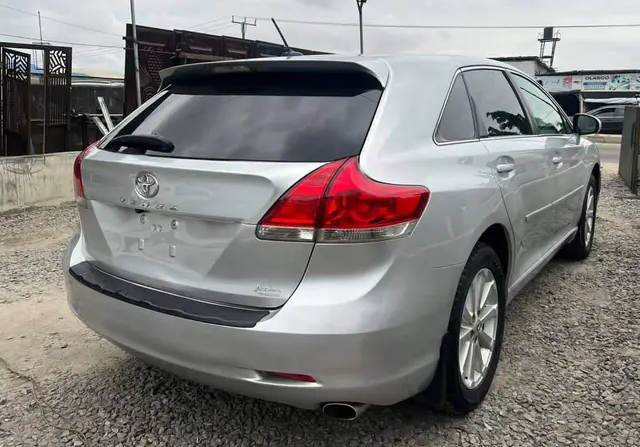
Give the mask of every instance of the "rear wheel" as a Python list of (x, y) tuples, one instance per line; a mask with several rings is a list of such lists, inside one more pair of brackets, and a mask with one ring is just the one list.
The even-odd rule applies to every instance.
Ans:
[(475, 409), (483, 400), (490, 388), (497, 368), (503, 339), (506, 296), (505, 279), (499, 258), (491, 247), (483, 243), (477, 243), (464, 269), (458, 285), (447, 332), (443, 342), (438, 370), (436, 377), (429, 388), (418, 398), (436, 409), (459, 414), (465, 414)]
[(578, 230), (572, 241), (563, 248), (561, 254), (568, 258), (576, 260), (583, 260), (587, 258), (591, 251), (594, 239), (597, 207), (598, 195), (597, 182), (594, 176), (592, 175), (588, 184), (583, 204), (582, 214), (578, 224)]

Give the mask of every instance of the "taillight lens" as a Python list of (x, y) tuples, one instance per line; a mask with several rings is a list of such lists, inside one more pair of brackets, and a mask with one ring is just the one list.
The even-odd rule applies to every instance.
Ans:
[(83, 202), (86, 198), (84, 191), (82, 176), (82, 163), (84, 158), (96, 147), (96, 143), (93, 143), (90, 145), (77, 156), (74, 162), (73, 173), (73, 182), (76, 201)]
[(260, 222), (257, 229), (257, 236), (262, 239), (277, 240), (328, 242), (367, 242), (390, 239), (410, 235), (428, 202), (430, 193), (425, 187), (383, 184), (366, 177), (360, 170), (356, 157), (326, 164), (298, 182), (270, 209)]

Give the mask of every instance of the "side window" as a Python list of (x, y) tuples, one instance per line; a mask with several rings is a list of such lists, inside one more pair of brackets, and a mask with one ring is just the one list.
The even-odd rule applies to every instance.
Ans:
[(514, 81), (522, 96), (530, 108), (537, 126), (540, 135), (546, 135), (563, 134), (568, 133), (565, 124), (560, 113), (557, 108), (544, 92), (538, 86), (526, 79), (517, 75), (513, 75)]
[(454, 82), (442, 115), (435, 137), (437, 142), (446, 142), (470, 140), (476, 138), (476, 134), (471, 107), (462, 76), (457, 76)]
[(615, 109), (614, 116), (619, 117), (624, 117), (625, 107), (618, 107)]
[(498, 70), (474, 70), (463, 73), (471, 99), (474, 104), (478, 118), (479, 128), (482, 137), (523, 135), (531, 134), (530, 124), (513, 90), (504, 73)]

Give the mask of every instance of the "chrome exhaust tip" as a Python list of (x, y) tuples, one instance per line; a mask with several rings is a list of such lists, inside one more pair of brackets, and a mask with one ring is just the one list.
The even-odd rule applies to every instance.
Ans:
[(324, 415), (330, 418), (335, 419), (348, 421), (352, 421), (358, 418), (369, 406), (365, 404), (337, 403), (327, 403), (322, 406), (322, 411)]

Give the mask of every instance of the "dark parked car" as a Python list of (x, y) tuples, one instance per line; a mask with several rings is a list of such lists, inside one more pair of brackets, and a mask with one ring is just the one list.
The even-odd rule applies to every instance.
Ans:
[(624, 112), (626, 105), (608, 105), (586, 112), (589, 114), (598, 117), (602, 124), (601, 134), (615, 134), (620, 135), (622, 134), (622, 130), (624, 118)]

